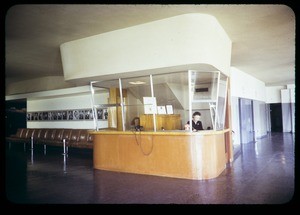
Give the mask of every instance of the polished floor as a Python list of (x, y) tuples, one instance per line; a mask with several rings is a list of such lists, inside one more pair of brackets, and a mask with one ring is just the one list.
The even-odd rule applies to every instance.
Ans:
[(232, 163), (217, 178), (208, 180), (192, 180), (114, 172), (97, 170), (93, 169), (92, 150), (81, 150), (69, 149), (68, 157), (62, 155), (62, 149), (48, 147), (46, 152), (40, 147), (36, 147), (32, 152), (27, 145), (24, 152), (23, 144), (11, 144), (6, 150), (6, 192), (7, 204), (17, 205), (22, 204), (150, 204), (243, 204), (292, 204), (296, 201), (294, 197), (295, 185), (295, 146), (294, 136), (290, 133), (273, 133), (255, 143), (243, 144)]

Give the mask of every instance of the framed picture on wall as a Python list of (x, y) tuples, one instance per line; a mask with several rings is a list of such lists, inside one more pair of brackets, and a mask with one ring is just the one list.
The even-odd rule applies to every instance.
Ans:
[(107, 120), (108, 118), (108, 111), (109, 110), (105, 109), (103, 111), (103, 119)]
[(173, 106), (171, 105), (166, 105), (166, 108), (167, 114), (173, 114)]
[(147, 114), (155, 114), (153, 113), (157, 114), (157, 105), (156, 98), (154, 97), (143, 97), (144, 109), (144, 113)]
[(41, 121), (43, 120), (43, 112), (38, 112), (38, 120)]
[[(94, 118), (92, 109), (76, 109), (74, 110), (59, 110), (55, 111), (27, 112), (26, 115), (26, 120), (29, 121), (38, 121), (47, 120), (51, 121), (60, 120), (93, 120), (93, 118)], [(108, 114), (107, 109), (98, 109), (97, 112), (98, 119), (107, 119)]]
[(160, 114), (166, 114), (166, 110), (165, 106), (157, 106), (157, 113)]
[(93, 119), (93, 117), (92, 110), (88, 109), (86, 110), (85, 111), (85, 119), (89, 119), (87, 120), (92, 119)]
[(48, 120), (52, 120), (51, 117), (52, 119), (52, 114), (50, 110), (48, 113)]
[(57, 111), (57, 120), (62, 120), (62, 112), (61, 111)]
[(67, 120), (67, 111), (63, 111), (61, 112), (62, 114), (62, 120)]
[(34, 112), (33, 115), (33, 120), (38, 121), (39, 117), (38, 112)]
[(99, 119), (103, 119), (103, 109), (97, 109), (97, 118)]
[(89, 115), (89, 110), (85, 110), (84, 119), (88, 119), (87, 120), (90, 118)]
[(78, 110), (74, 110), (73, 113), (73, 120), (79, 120), (79, 111)]
[(48, 112), (44, 112), (42, 113), (43, 117), (43, 120), (48, 120)]
[(73, 111), (72, 110), (68, 110), (67, 113), (67, 119), (69, 120), (73, 120)]
[(52, 111), (52, 116), (53, 120), (57, 120), (57, 112), (56, 111)]
[(85, 118), (85, 111), (83, 110), (79, 110), (79, 119), (81, 120)]
[(29, 121), (31, 120), (31, 113), (27, 113), (26, 117), (28, 122)]

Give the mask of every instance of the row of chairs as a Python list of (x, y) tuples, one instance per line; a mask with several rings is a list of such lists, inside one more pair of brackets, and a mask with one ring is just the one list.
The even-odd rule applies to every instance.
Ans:
[(92, 130), (86, 129), (74, 129), (52, 128), (19, 128), (16, 133), (6, 138), (6, 142), (10, 143), (15, 142), (27, 144), (27, 143), (31, 144), (32, 150), (35, 144), (42, 144), (45, 148), (47, 145), (56, 146), (62, 146), (65, 153), (67, 153), (68, 147), (81, 148), (93, 149), (93, 135), (88, 132)]

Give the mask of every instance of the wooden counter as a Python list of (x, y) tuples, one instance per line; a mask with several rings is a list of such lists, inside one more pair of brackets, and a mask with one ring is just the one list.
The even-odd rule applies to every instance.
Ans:
[(91, 132), (94, 136), (93, 160), (95, 169), (123, 172), (152, 175), (179, 178), (200, 180), (201, 179), (209, 179), (217, 177), (222, 173), (230, 159), (228, 147), (232, 147), (231, 141), (227, 142), (226, 133), (231, 132), (227, 128), (226, 130), (218, 131), (207, 130), (189, 133), (189, 131), (164, 131), (156, 132), (144, 131), (140, 132), (130, 131), (95, 131)]

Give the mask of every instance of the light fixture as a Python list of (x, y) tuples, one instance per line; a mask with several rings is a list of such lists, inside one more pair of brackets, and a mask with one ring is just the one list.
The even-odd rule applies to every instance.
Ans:
[(140, 81), (133, 81), (128, 83), (131, 83), (129, 84), (135, 85), (139, 85), (146, 84), (146, 82)]

